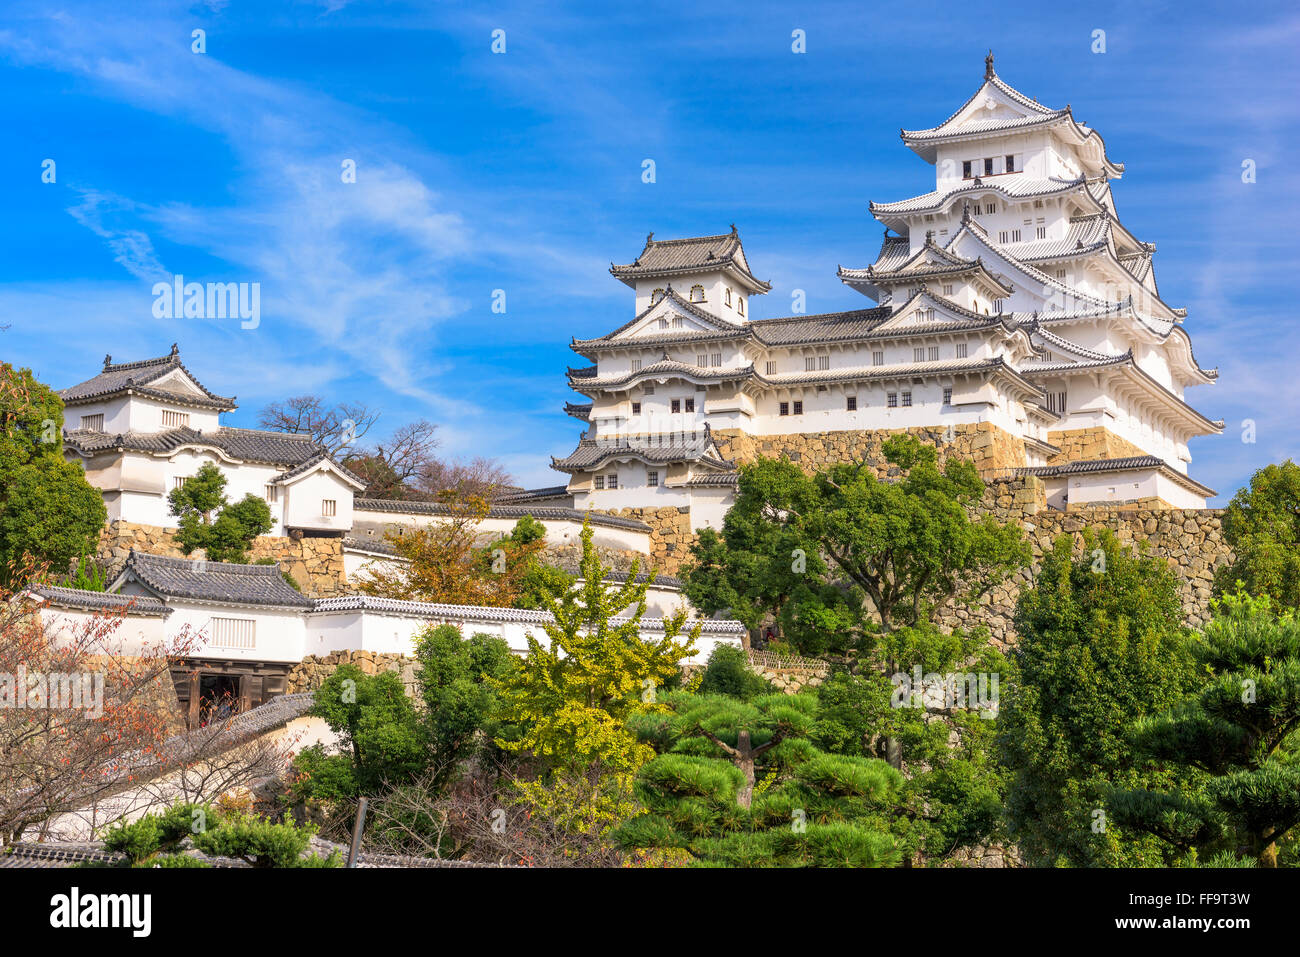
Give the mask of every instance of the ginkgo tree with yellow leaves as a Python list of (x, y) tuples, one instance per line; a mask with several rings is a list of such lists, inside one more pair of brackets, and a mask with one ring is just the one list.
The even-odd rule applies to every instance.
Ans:
[(543, 598), (554, 620), (544, 625), (545, 642), (529, 634), (527, 654), (519, 673), (501, 683), (498, 720), (505, 730), (497, 743), (502, 749), (532, 757), (538, 764), (537, 779), (518, 783), (524, 797), (542, 813), (565, 817), (567, 824), (585, 832), (601, 829), (633, 813), (632, 783), (638, 769), (655, 755), (626, 725), (630, 716), (663, 708), (655, 693), (680, 682), (682, 662), (694, 653), (700, 625), (684, 634), (686, 609), (664, 619), (663, 636), (644, 637), (640, 622), (646, 610), (645, 596), (654, 579), (653, 573), (638, 582), (639, 562), (634, 562), (625, 581), (611, 585), (593, 543), (589, 523), (582, 530), (581, 587), (556, 588)]

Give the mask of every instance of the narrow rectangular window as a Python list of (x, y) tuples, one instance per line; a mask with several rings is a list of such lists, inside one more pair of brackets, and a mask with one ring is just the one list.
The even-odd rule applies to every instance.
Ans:
[(898, 404), (898, 397), (896, 392), (889, 392), (887, 395), (887, 408), (896, 408)]
[(1047, 230), (1045, 226), (1040, 226), (1036, 228), (1036, 234), (1038, 239), (1046, 239)]
[(985, 208), (987, 214), (993, 214), (996, 210), (996, 203), (987, 203)]
[(1010, 173), (1015, 171), (1015, 157), (1012, 153), (1005, 156), (1005, 171)]
[(912, 404), (912, 394), (909, 390), (902, 393), (902, 407), (910, 407)]
[(936, 346), (932, 346), (927, 348), (927, 359), (930, 361), (935, 361), (939, 359), (939, 348)]
[(707, 366), (707, 355), (701, 354), (697, 356), (697, 367), (703, 368)]
[(619, 487), (618, 482), (618, 477), (616, 473), (614, 473), (607, 476), (607, 480), (606, 487), (609, 489), (616, 489)]
[(594, 478), (594, 488), (598, 490), (603, 490), (605, 486), (605, 480), (603, 475), (596, 475)]
[(846, 411), (857, 411), (857, 396), (846, 396)]
[(684, 399), (684, 411), (688, 413), (693, 413), (695, 410), (695, 399), (693, 397)]
[(1012, 241), (1017, 242), (1021, 241), (1021, 230), (1016, 229), (1012, 231)]
[(1009, 242), (1009, 235), (1008, 231), (1004, 230), (999, 231), (999, 243), (1005, 244)]
[(631, 359), (631, 371), (635, 372), (641, 370), (642, 366), (642, 359), (638, 358)]
[(985, 158), (983, 162), (984, 164), (984, 175), (993, 175), (993, 158)]
[(326, 517), (335, 517), (337, 505), (336, 500), (330, 500), (326, 499), (322, 501), (322, 514)]
[(793, 415), (799, 415), (803, 414), (803, 403), (800, 399), (793, 402)]
[(188, 427), (189, 423), (189, 413), (170, 410), (163, 410), (162, 415), (162, 424), (164, 428)]
[(102, 413), (93, 415), (83, 415), (81, 418), (81, 429), (102, 432), (104, 427), (104, 416)]
[(810, 356), (805, 357), (805, 371), (814, 371), (816, 366), (816, 357)]
[(641, 412), (641, 402), (635, 401), (631, 403), (632, 415), (639, 415)]
[(829, 370), (829, 356), (818, 356), (818, 368), (821, 370)]
[(765, 375), (772, 375), (776, 373), (776, 361), (767, 361), (765, 365)]
[(884, 355), (883, 351), (873, 351), (873, 355), (872, 362), (873, 366), (882, 366), (884, 362)]
[(952, 284), (943, 284), (943, 294), (946, 296), (952, 296), (954, 288)]
[(183, 487), (190, 478), (187, 476), (174, 476), (172, 486), (173, 489), (178, 489)]
[(943, 390), (943, 405), (947, 406), (951, 405), (952, 399), (952, 387), (945, 387)]
[(673, 328), (683, 328), (683, 321), (682, 317), (673, 317), (672, 324)]
[(779, 416), (787, 416), (789, 413), (789, 406), (788, 402), (779, 402)]
[(653, 384), (649, 383), (645, 383), (642, 388), (643, 395), (651, 395), (655, 394), (655, 389)]
[(920, 362), (925, 360), (925, 351), (924, 347), (916, 347), (914, 350), (914, 361)]
[(963, 342), (956, 344), (956, 358), (967, 358), (968, 354), (968, 344)]
[(278, 486), (271, 484), (265, 485), (265, 500), (269, 503), (276, 503), (278, 498)]
[(720, 353), (713, 353), (711, 359), (712, 357), (712, 366), (716, 367), (721, 366), (722, 362), (722, 357)]
[(680, 413), (681, 409), (680, 407), (681, 403), (679, 399), (671, 399), (671, 413)]
[(972, 161), (963, 161), (962, 168), (962, 172), (963, 178), (968, 179), (972, 178)]
[(658, 487), (658, 472), (655, 470), (649, 470), (647, 473), (647, 485), (650, 487)]

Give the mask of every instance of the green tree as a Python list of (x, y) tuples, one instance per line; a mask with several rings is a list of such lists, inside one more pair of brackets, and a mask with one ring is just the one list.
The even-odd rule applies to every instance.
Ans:
[(889, 866), (900, 858), (894, 840), (887, 832), (888, 810), (893, 804), (903, 776), (881, 760), (822, 753), (809, 740), (816, 726), (818, 703), (813, 695), (770, 694), (745, 702), (726, 695), (669, 694), (669, 714), (641, 714), (631, 719), (634, 730), (662, 753), (640, 768), (635, 793), (647, 812), (618, 827), (614, 837), (627, 849), (657, 848), (684, 851), (699, 863), (728, 866)]
[(703, 695), (726, 695), (746, 700), (775, 691), (770, 683), (751, 669), (745, 649), (719, 643), (711, 653), (697, 691)]
[(1109, 532), (1085, 532), (1080, 557), (1073, 556), (1070, 537), (1062, 535), (1045, 557), (1035, 586), (1021, 594), (1016, 611), (1018, 681), (1002, 697), (997, 740), (1000, 757), (1012, 774), (1006, 803), (1012, 830), (1028, 863), (1043, 866), (1159, 866), (1168, 862), (1166, 844), (1106, 818), (1105, 802), (1112, 788), (1165, 790), (1183, 778), (1176, 770), (1148, 766), (1135, 760), (1128, 730), (1133, 720), (1165, 711), (1194, 686), (1193, 669), (1187, 646), (1176, 577), (1164, 561), (1130, 552)]
[(518, 670), (519, 662), (503, 639), (477, 633), (465, 640), (454, 625), (440, 625), (426, 630), (416, 640), (415, 656), (421, 664), (418, 680), (428, 726), (429, 761), (434, 789), (439, 792), (457, 776), (463, 764), (494, 738), (499, 730), (493, 717), (498, 704), (497, 688)]
[(544, 764), (545, 772), (538, 781), (520, 785), (528, 798), (548, 807), (566, 799), (560, 790), (545, 791), (552, 778), (588, 782), (578, 790), (587, 826), (603, 826), (623, 813), (636, 769), (653, 755), (625, 726), (628, 716), (641, 709), (654, 710), (656, 692), (680, 680), (680, 663), (693, 652), (700, 626), (682, 636), (685, 610), (665, 620), (663, 637), (642, 638), (640, 621), (645, 612), (645, 595), (654, 576), (637, 583), (638, 564), (634, 562), (626, 582), (609, 587), (587, 523), (582, 532), (581, 586), (546, 595), (546, 606), (555, 620), (543, 626), (548, 642), (528, 636), (528, 652), (518, 672), (501, 683), (497, 720), (511, 727), (511, 735), (497, 738), (498, 745), (508, 751), (530, 755)]
[(35, 379), (29, 369), (16, 370), (9, 363), (0, 363), (0, 582), (13, 585), (12, 574), (26, 558), (65, 574), (75, 559), (94, 552), (107, 515), (100, 492), (89, 485), (81, 466), (64, 460), (62, 440), (63, 404), (53, 391)]
[(376, 793), (386, 781), (404, 781), (424, 770), (428, 761), (427, 734), (398, 674), (389, 671), (367, 676), (356, 665), (346, 664), (338, 666), (317, 691), (310, 713), (323, 719), (340, 738), (340, 754), (327, 754), (320, 745), (305, 749), (294, 764), (300, 778), (297, 796), (332, 798)]
[(1223, 516), (1224, 538), (1233, 550), (1235, 560), (1215, 571), (1215, 592), (1220, 597), (1235, 593), (1240, 581), (1248, 593), (1258, 596), (1266, 595), (1284, 607), (1300, 608), (1300, 466), (1289, 459), (1280, 464), (1271, 464), (1254, 473), (1247, 488), (1238, 489)]
[(241, 563), (245, 561), (247, 551), (256, 537), (268, 533), (273, 526), (269, 507), (264, 500), (250, 493), (236, 503), (229, 504), (224, 492), (228, 480), (214, 463), (204, 463), (194, 476), (170, 492), (168, 498), (171, 515), (178, 517), (177, 541), (186, 555), (199, 548), (205, 549), (207, 558), (212, 561)]
[(1184, 852), (1196, 851), (1195, 859), (1211, 859), (1225, 852), (1255, 858), (1262, 867), (1278, 866), (1278, 845), (1300, 821), (1300, 625), (1292, 610), (1275, 613), (1270, 599), (1239, 594), (1227, 596), (1216, 606), (1216, 614), (1190, 646), (1202, 682), (1197, 692), (1166, 711), (1137, 722), (1132, 739), (1138, 751), (1155, 761), (1187, 769), (1186, 785), (1170, 791), (1134, 790), (1117, 792), (1110, 800), (1116, 819), (1132, 827), (1156, 835)]

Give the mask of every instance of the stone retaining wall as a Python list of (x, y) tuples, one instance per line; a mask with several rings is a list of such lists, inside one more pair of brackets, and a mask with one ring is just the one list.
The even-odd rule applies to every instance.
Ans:
[[(313, 597), (330, 597), (348, 593), (345, 575), (341, 537), (305, 537), (298, 539), (280, 536), (260, 536), (253, 541), (247, 559), (252, 562), (267, 558), (273, 559), (297, 581), (304, 594)], [(125, 561), (131, 548), (151, 554), (184, 557), (173, 531), (158, 527), (116, 520), (108, 524), (101, 533), (97, 556), (109, 566), (110, 580)]]

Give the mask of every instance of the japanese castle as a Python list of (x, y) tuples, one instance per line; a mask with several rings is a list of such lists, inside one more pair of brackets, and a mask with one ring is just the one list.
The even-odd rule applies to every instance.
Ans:
[(1049, 505), (1060, 508), (1104, 502), (1199, 508), (1216, 493), (1188, 476), (1190, 438), (1222, 432), (1222, 426), (1188, 404), (1185, 389), (1214, 381), (1218, 373), (1198, 365), (1184, 324), (1187, 310), (1169, 305), (1160, 295), (1153, 267), (1155, 244), (1137, 239), (1119, 220), (1112, 186), (1125, 167), (1108, 156), (1101, 134), (1075, 120), (1070, 107), (1051, 109), (1012, 88), (997, 75), (990, 52), (980, 87), (948, 118), (933, 128), (901, 131), (903, 144), (935, 168), (934, 189), (911, 198), (869, 205), (886, 230), (874, 263), (837, 271), (841, 281), (870, 300), (861, 310), (751, 321), (749, 300), (772, 288), (753, 274), (738, 232), (662, 241), (650, 234), (636, 259), (609, 272), (635, 291), (635, 318), (599, 338), (572, 341), (572, 349), (593, 364), (568, 369), (569, 384), (587, 400), (565, 406), (587, 428), (576, 449), (552, 465), (571, 477), (561, 493), (578, 509), (689, 507), (692, 527), (717, 526), (734, 498), (738, 464), (757, 454), (789, 456), (806, 464), (859, 456), (890, 431), (923, 433), (976, 461), (985, 476), (1036, 475), (1044, 482)]

